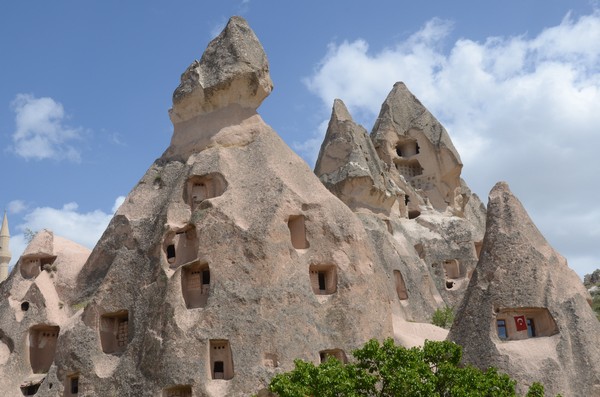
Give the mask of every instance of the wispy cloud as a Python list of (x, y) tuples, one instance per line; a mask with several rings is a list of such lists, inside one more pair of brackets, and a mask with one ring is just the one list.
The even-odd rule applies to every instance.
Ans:
[(113, 215), (126, 198), (120, 195), (115, 201), (109, 214), (101, 210), (96, 210), (88, 212), (80, 212), (78, 204), (74, 202), (64, 204), (62, 208), (42, 207), (34, 208), (27, 212), (23, 218), (24, 222), (16, 226), (15, 230), (19, 232), (13, 235), (10, 242), (12, 255), (11, 266), (14, 265), (27, 245), (27, 240), (24, 234), (25, 230), (38, 231), (44, 229), (52, 230), (55, 234), (66, 238), (85, 246), (89, 248), (93, 248), (108, 225)]
[(27, 207), (27, 206), (24, 201), (20, 200), (14, 200), (8, 203), (8, 209), (9, 213), (13, 214), (17, 214), (23, 212)]
[(66, 116), (63, 105), (49, 97), (37, 98), (29, 94), (18, 94), (11, 104), (11, 108), (15, 113), (15, 130), (12, 136), (14, 153), (26, 159), (41, 160), (47, 159), (60, 160), (66, 159), (78, 163), (81, 159), (81, 153), (72, 143), (82, 138), (83, 131), (82, 127), (73, 127), (65, 124)]
[[(453, 24), (437, 19), (432, 20), (406, 40), (376, 53), (370, 52), (367, 41), (361, 40), (331, 44), (314, 73), (305, 80), (307, 87), (322, 99), (324, 107), (329, 110), (335, 97), (343, 99), (357, 121), (370, 127), (378, 113), (380, 105), (395, 82), (404, 81), (411, 90), (447, 128), (465, 164), (463, 175), (474, 190), (485, 197), (495, 181), (506, 179), (524, 202), (552, 243), (573, 262), (574, 267), (581, 273), (589, 270), (589, 260), (577, 262), (577, 258), (600, 257), (600, 249), (593, 241), (597, 235), (598, 214), (590, 210), (598, 207), (596, 198), (600, 195), (600, 189), (595, 182), (600, 164), (596, 149), (600, 144), (600, 12), (578, 18), (568, 15), (557, 25), (544, 30), (536, 36), (491, 37), (481, 42), (461, 38), (452, 44), (449, 51), (443, 51)], [(314, 160), (319, 150), (312, 141), (321, 139), (325, 129), (322, 124), (316, 134), (298, 147), (306, 159)]]

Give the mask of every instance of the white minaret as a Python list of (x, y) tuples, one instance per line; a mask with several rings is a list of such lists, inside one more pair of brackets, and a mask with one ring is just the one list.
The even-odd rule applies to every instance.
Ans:
[(6, 211), (5, 211), (1, 229), (0, 230), (0, 282), (4, 281), (8, 276), (8, 271), (9, 263), (12, 257), (9, 246), (10, 237), (7, 216)]

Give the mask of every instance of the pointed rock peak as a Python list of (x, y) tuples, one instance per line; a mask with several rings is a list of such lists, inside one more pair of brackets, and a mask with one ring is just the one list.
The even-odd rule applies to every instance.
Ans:
[(170, 111), (170, 117), (174, 124), (235, 104), (255, 110), (270, 93), (273, 87), (269, 72), (269, 65), (263, 47), (245, 19), (235, 16), (230, 19), (225, 28), (217, 37), (210, 42), (200, 61), (194, 61), (181, 76), (181, 83), (173, 93), (173, 107)]
[(504, 242), (508, 239), (520, 247), (525, 248), (529, 247), (536, 248), (544, 247), (543, 251), (552, 250), (547, 242), (539, 230), (532, 221), (522, 204), (512, 192), (506, 182), (499, 182), (490, 190), (487, 214), (486, 229), (486, 234), (493, 238), (489, 239), (487, 250), (503, 250), (505, 256), (509, 251), (518, 256), (523, 252), (512, 250), (504, 252), (505, 246), (499, 242)]
[(446, 130), (439, 122), (407, 88), (405, 84), (399, 82), (395, 84), (392, 90), (384, 102), (371, 135), (373, 142), (382, 161), (388, 165), (394, 176), (400, 177), (414, 189), (438, 211), (445, 211), (450, 206), (454, 206), (457, 198), (462, 195), (460, 176), (462, 165), (460, 158)]
[(401, 137), (409, 135), (411, 130), (418, 130), (422, 131), (430, 142), (436, 146), (442, 146), (448, 148), (460, 163), (460, 158), (448, 134), (445, 129), (439, 122), (412, 93), (403, 82), (397, 82), (387, 97), (382, 106), (372, 133), (372, 138), (376, 144), (390, 139), (389, 133), (393, 132), (396, 137)]
[(315, 173), (329, 190), (353, 210), (364, 209), (379, 213), (389, 213), (399, 193), (397, 186), (390, 181), (371, 141), (365, 129), (354, 122), (343, 101), (337, 98), (334, 102), (331, 116), (325, 138), (322, 144), (315, 168)]
[(334, 102), (332, 111), (331, 120), (335, 119), (340, 122), (345, 121), (349, 121), (353, 122), (353, 119), (344, 103), (341, 99), (335, 99)]
[(9, 231), (7, 215), (6, 211), (5, 210), (2, 225), (2, 226), (0, 230), (0, 236), (2, 236), (9, 237), (10, 235)]

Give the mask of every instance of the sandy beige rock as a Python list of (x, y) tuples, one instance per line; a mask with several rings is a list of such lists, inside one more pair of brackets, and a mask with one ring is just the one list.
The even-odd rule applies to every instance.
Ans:
[[(185, 389), (202, 396), (245, 396), (263, 389), (275, 373), (292, 368), (296, 357), (318, 362), (326, 350), (348, 355), (373, 336), (393, 336), (392, 315), (385, 272), (378, 267), (371, 242), (360, 220), (322, 185), (309, 168), (246, 103), (233, 103), (217, 109), (202, 109), (192, 120), (176, 122), (171, 147), (155, 162), (122, 204), (76, 280), (80, 291), (74, 301), (85, 308), (69, 328), (61, 332), (54, 362), (47, 379), (58, 379), (53, 389), (61, 392), (72, 374), (79, 374), (80, 395), (161, 395)], [(202, 59), (205, 64), (217, 63), (224, 51), (235, 50), (237, 43), (216, 39)], [(235, 97), (240, 86), (219, 84), (212, 97)], [(237, 25), (248, 26), (237, 17), (228, 24), (223, 38)]]
[(0, 301), (0, 375), (0, 388), (6, 396), (18, 396), (41, 388), (37, 395), (42, 395), (45, 388), (47, 395), (56, 395), (56, 388), (50, 392), (50, 384), (56, 385), (58, 381), (52, 368), (61, 332), (73, 325), (78, 308), (72, 305), (74, 295), (78, 294), (76, 277), (90, 254), (90, 250), (64, 238), (55, 235), (49, 230), (42, 230), (36, 234), (13, 269), (8, 279), (0, 285), (0, 295), (7, 298)]
[[(389, 166), (390, 172), (402, 189), (406, 191), (405, 185), (409, 185), (419, 193), (417, 195), (409, 193), (411, 202), (409, 207), (415, 211), (419, 205), (429, 202), (438, 212), (457, 206), (457, 197), (462, 195), (460, 177), (462, 162), (445, 129), (437, 120), (407, 88), (404, 83), (398, 82), (394, 87), (383, 104), (371, 136), (380, 158)], [(463, 209), (468, 197), (465, 193), (458, 203)]]
[(326, 187), (354, 211), (364, 208), (373, 212), (379, 212), (389, 215), (393, 206), (398, 206), (398, 200), (404, 200), (404, 193), (389, 177), (365, 129), (354, 122), (343, 102), (337, 98), (334, 103), (331, 117), (324, 141), (321, 147), (314, 172), (319, 177)]
[(578, 276), (567, 266), (566, 260), (551, 247), (535, 226), (521, 204), (510, 191), (506, 183), (498, 183), (491, 191), (489, 199), (486, 232), (479, 262), (448, 338), (464, 346), (464, 361), (485, 368), (493, 365), (518, 380), (521, 389), (537, 380), (546, 386), (547, 396), (560, 393), (564, 396), (600, 396), (600, 325), (588, 303), (589, 295)]
[[(467, 358), (480, 365), (495, 364), (526, 383), (542, 372), (552, 391), (564, 382), (566, 395), (597, 395), (598, 324), (587, 308), (586, 296), (561, 257), (550, 248), (503, 185), (492, 194), (485, 245), (481, 243), (486, 226), (485, 207), (460, 178), (461, 162), (445, 130), (401, 82), (395, 85), (370, 136), (355, 123), (343, 103), (337, 99), (315, 171), (321, 182), (262, 119), (256, 109), (272, 89), (267, 58), (255, 35), (241, 17), (232, 18), (222, 34), (210, 43), (201, 60), (190, 65), (174, 94), (171, 116), (174, 127), (172, 141), (126, 198), (92, 253), (45, 230), (37, 234), (6, 281), (0, 285), (0, 328), (0, 390), (7, 395), (66, 396), (228, 396), (267, 395), (265, 387), (275, 374), (291, 369), (296, 358), (318, 362), (329, 354), (343, 359), (369, 339), (392, 337), (409, 348), (429, 339), (443, 340), (448, 332), (429, 324), (435, 309), (465, 301), (451, 335), (466, 345)], [(540, 338), (528, 338), (507, 328), (514, 341), (494, 340), (496, 319), (511, 319), (521, 313), (534, 319)], [(478, 273), (468, 283), (480, 255)]]
[(181, 76), (181, 83), (173, 93), (173, 107), (169, 113), (174, 124), (188, 120), (199, 115), (207, 113), (235, 104), (256, 110), (262, 101), (269, 95), (273, 86), (269, 73), (269, 65), (263, 49), (255, 34), (242, 17), (232, 17), (222, 32), (209, 44), (200, 61), (194, 61)]
[[(454, 307), (461, 301), (471, 274), (477, 262), (477, 246), (483, 237), (485, 209), (476, 196), (458, 213), (454, 211), (438, 211), (431, 207), (423, 206), (409, 214), (405, 203), (411, 197), (420, 197), (419, 193), (381, 160), (370, 139), (363, 128), (355, 123), (341, 100), (335, 100), (326, 136), (321, 148), (315, 171), (327, 188), (354, 211), (362, 222), (372, 242), (380, 268), (384, 270), (389, 280), (387, 284), (395, 320), (395, 336), (399, 342), (412, 346), (419, 341), (423, 343), (426, 338), (433, 339), (446, 334), (444, 331), (422, 332), (432, 327), (429, 323), (435, 310), (448, 305)], [(396, 85), (382, 107), (389, 108), (422, 106), (414, 96), (400, 96), (393, 93), (399, 89)], [(435, 159), (438, 153), (428, 145), (424, 145), (418, 157), (424, 162)], [(460, 188), (470, 198), (471, 194), (464, 183)], [(399, 189), (394, 179), (405, 185), (403, 190)], [(398, 118), (397, 123), (403, 125), (409, 122)], [(398, 117), (413, 117), (409, 114), (399, 113)], [(406, 325), (416, 323), (422, 324), (414, 327)], [(408, 104), (409, 99), (415, 101), (415, 105)]]

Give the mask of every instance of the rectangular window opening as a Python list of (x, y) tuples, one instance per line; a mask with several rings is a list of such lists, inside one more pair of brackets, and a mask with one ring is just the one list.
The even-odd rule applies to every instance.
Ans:
[(74, 395), (78, 394), (79, 384), (79, 377), (77, 376), (75, 376), (70, 378), (70, 391), (72, 395)]
[(498, 319), (500, 320), (497, 320), (497, 325), (498, 337), (501, 339), (507, 339), (507, 332), (506, 325), (506, 321), (502, 319)]
[(536, 333), (534, 321), (532, 318), (527, 318), (527, 329), (528, 337), (536, 337)]
[(319, 271), (318, 274), (318, 278), (319, 290), (321, 291), (325, 291), (326, 289), (326, 272), (322, 271)]
[(202, 284), (205, 285), (211, 284), (210, 283), (210, 271), (207, 269), (202, 271)]

